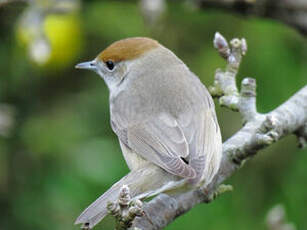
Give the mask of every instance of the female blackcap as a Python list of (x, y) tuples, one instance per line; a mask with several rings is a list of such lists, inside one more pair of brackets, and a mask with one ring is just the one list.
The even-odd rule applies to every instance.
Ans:
[(147, 38), (137, 37), (117, 41), (104, 50), (92, 61), (78, 64), (76, 68), (93, 70), (103, 78), (110, 91), (110, 102), (111, 124), (113, 131), (117, 134), (124, 157), (131, 171), (87, 208), (76, 220), (76, 224), (82, 223), (92, 229), (107, 213), (107, 201), (115, 202), (123, 185), (128, 185), (131, 197), (141, 199), (164, 192), (169, 192), (184, 188), (203, 187), (209, 184), (218, 171), (221, 162), (222, 144), (220, 130), (217, 120), (213, 101), (205, 86), (200, 81), (175, 54), (154, 40)]

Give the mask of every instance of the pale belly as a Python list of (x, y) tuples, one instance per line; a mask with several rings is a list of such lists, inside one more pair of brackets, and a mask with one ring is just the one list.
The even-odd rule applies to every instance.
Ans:
[(128, 148), (120, 141), (120, 145), (122, 150), (123, 155), (128, 166), (130, 170), (135, 170), (140, 168), (145, 165), (143, 164), (148, 164), (149, 162), (142, 157), (137, 154)]

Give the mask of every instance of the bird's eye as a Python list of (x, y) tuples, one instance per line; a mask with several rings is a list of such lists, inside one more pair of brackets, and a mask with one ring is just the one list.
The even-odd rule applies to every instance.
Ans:
[(110, 60), (109, 60), (105, 62), (106, 65), (109, 70), (113, 70), (115, 65), (114, 66), (114, 62)]

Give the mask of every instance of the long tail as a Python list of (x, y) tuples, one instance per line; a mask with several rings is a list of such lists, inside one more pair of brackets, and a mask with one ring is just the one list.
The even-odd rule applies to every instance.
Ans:
[(128, 185), (130, 190), (130, 194), (132, 198), (158, 189), (172, 180), (176, 180), (175, 175), (174, 177), (169, 174), (162, 169), (152, 164), (144, 166), (143, 168), (129, 172), (125, 177), (116, 183), (107, 191), (102, 195), (87, 208), (80, 215), (75, 222), (75, 224), (83, 224), (83, 227), (91, 229), (104, 218), (107, 214), (107, 202), (115, 202), (118, 198), (120, 190), (123, 185)]

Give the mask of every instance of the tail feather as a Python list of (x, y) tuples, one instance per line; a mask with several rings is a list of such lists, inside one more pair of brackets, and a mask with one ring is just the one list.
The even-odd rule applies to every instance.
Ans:
[(84, 227), (91, 229), (103, 219), (107, 214), (107, 202), (116, 202), (118, 198), (120, 190), (124, 184), (129, 187), (131, 197), (133, 197), (156, 190), (160, 188), (167, 183), (172, 180), (178, 180), (179, 178), (171, 175), (162, 169), (152, 164), (148, 164), (141, 168), (130, 172), (124, 177), (119, 181), (113, 185), (110, 189), (103, 194), (87, 208), (82, 212), (75, 222), (75, 224), (83, 224), (83, 228)]

